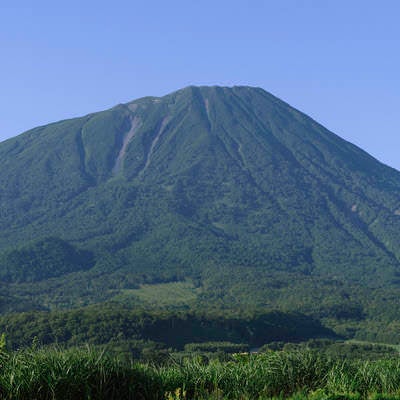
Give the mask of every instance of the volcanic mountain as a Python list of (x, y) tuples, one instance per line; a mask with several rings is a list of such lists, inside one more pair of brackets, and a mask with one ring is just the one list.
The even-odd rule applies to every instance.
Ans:
[(332, 133), (307, 116), (260, 88), (244, 87), (188, 87), (163, 97), (148, 97), (121, 104), (109, 110), (36, 128), (0, 144), (2, 167), (0, 171), (0, 272), (3, 310), (68, 307), (107, 300), (136, 289), (141, 285), (183, 281), (192, 283), (195, 296), (190, 307), (272, 307), (310, 312), (320, 316), (364, 318), (365, 310), (397, 297), (400, 272), (400, 172), (384, 165), (362, 150)]

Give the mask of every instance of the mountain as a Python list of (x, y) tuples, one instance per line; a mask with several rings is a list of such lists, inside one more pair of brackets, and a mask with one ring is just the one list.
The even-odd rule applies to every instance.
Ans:
[(134, 304), (139, 301), (141, 284), (154, 285), (155, 291), (172, 282), (187, 282), (191, 293), (186, 306), (202, 308), (273, 308), (305, 312), (320, 318), (362, 321), (377, 317), (378, 309), (400, 320), (395, 301), (399, 293), (400, 273), (400, 173), (382, 164), (362, 150), (332, 133), (307, 116), (262, 89), (247, 87), (189, 87), (163, 97), (148, 97), (121, 104), (109, 110), (36, 128), (0, 144), (2, 167), (0, 171), (0, 273), (2, 296), (0, 308), (4, 312), (23, 309), (50, 309), (67, 308), (122, 298)]

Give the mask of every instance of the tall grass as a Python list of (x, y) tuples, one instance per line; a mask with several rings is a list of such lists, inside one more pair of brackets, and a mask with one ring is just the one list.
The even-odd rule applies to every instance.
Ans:
[(50, 350), (33, 350), (21, 351), (10, 354), (3, 354), (1, 362), (0, 383), (1, 398), (9, 399), (104, 399), (131, 398), (136, 385), (135, 376), (130, 365), (115, 358), (111, 358), (106, 355), (87, 348), (61, 351), (56, 349)]
[(296, 352), (272, 352), (256, 355), (238, 355), (234, 360), (226, 362), (212, 361), (206, 363), (199, 357), (163, 366), (158, 366), (123, 360), (89, 348), (68, 350), (52, 349), (25, 350), (12, 353), (0, 353), (0, 399), (46, 399), (105, 399), (109, 400), (118, 399), (178, 400), (189, 399), (253, 399), (290, 398), (299, 400), (308, 399), (318, 400), (327, 399), (400, 399), (400, 360), (395, 359), (374, 361), (346, 361), (334, 360), (310, 351)]
[(328, 360), (321, 358), (310, 352), (304, 353), (294, 352), (296, 353), (272, 353), (253, 356), (242, 356), (240, 360), (223, 363), (215, 362), (204, 365), (198, 362), (187, 362), (180, 366), (171, 366), (158, 370), (165, 386), (169, 389), (182, 386), (191, 397), (204, 396), (208, 393), (216, 392), (223, 393), (224, 398), (235, 399), (245, 395), (251, 398), (258, 398), (263, 395), (268, 397), (280, 395), (287, 395), (295, 393), (301, 390), (306, 391), (315, 390), (325, 385), (327, 371), (335, 365)]

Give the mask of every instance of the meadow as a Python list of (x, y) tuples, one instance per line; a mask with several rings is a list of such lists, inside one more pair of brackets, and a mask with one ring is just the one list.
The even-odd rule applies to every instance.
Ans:
[(0, 360), (0, 395), (2, 399), (36, 399), (41, 400), (88, 399), (138, 399), (155, 400), (258, 399), (311, 399), (315, 400), (330, 399), (400, 399), (400, 359), (394, 357), (372, 361), (367, 361), (333, 358), (313, 350), (289, 351), (268, 351), (258, 354), (235, 354), (223, 361), (195, 355), (179, 360), (172, 358), (160, 365), (152, 364), (114, 356), (90, 347), (66, 349), (48, 348), (33, 348), (10, 352), (2, 350)]
[(165, 307), (173, 307), (186, 306), (194, 302), (200, 292), (200, 288), (195, 288), (191, 281), (185, 281), (181, 282), (174, 282), (155, 284), (144, 284), (136, 289), (126, 289), (120, 290), (118, 295), (115, 296), (110, 300), (124, 304), (139, 303), (143, 306), (154, 307), (157, 309)]

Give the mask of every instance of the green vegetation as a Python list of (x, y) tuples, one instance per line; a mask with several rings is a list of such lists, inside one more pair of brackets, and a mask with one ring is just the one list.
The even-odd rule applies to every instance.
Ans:
[(0, 259), (0, 280), (7, 282), (33, 282), (51, 278), (82, 270), (91, 268), (94, 264), (93, 256), (90, 252), (78, 250), (69, 244), (62, 240), (57, 238), (47, 238), (27, 246), (4, 253)]
[(148, 347), (147, 341), (155, 342), (163, 347), (181, 349), (188, 344), (214, 341), (259, 346), (271, 341), (281, 340), (288, 341), (302, 341), (317, 337), (334, 336), (333, 332), (325, 328), (318, 322), (309, 317), (296, 313), (273, 312), (243, 316), (215, 314), (196, 314), (192, 312), (148, 311), (141, 311), (116, 304), (106, 306), (102, 305), (61, 312), (36, 312), (9, 314), (0, 318), (0, 332), (5, 332), (9, 340), (9, 347), (15, 349), (29, 345), (34, 339), (45, 345), (56, 343), (68, 346), (86, 343), (97, 345), (109, 345), (115, 348), (125, 348), (125, 351), (137, 353), (139, 347)]
[(399, 352), (396, 346), (383, 344), (371, 343), (359, 341), (346, 341), (327, 339), (311, 339), (306, 342), (294, 343), (290, 343), (281, 341), (277, 342), (271, 342), (262, 346), (259, 350), (259, 352), (264, 352), (282, 350), (287, 352), (298, 351), (302, 352), (310, 350), (317, 352), (331, 358), (346, 360), (370, 360), (368, 361), (392, 358), (398, 358)]
[(152, 312), (160, 308), (166, 311), (238, 315), (266, 313), (276, 310), (309, 315), (346, 338), (399, 343), (400, 310), (397, 305), (400, 294), (400, 174), (328, 131), (311, 119), (261, 89), (245, 87), (190, 87), (161, 98), (145, 98), (101, 112), (36, 128), (0, 144), (1, 169), (0, 174), (0, 314), (39, 311), (60, 311), (113, 302)]
[(201, 289), (194, 287), (193, 283), (186, 281), (184, 282), (174, 282), (149, 285), (151, 284), (143, 284), (137, 289), (127, 289), (119, 291), (119, 294), (111, 299), (113, 301), (123, 303), (121, 304), (138, 303), (143, 306), (158, 308), (171, 307), (187, 306), (195, 301)]
[(215, 399), (305, 399), (321, 400), (348, 399), (400, 399), (400, 363), (397, 357), (375, 361), (343, 360), (328, 357), (312, 351), (277, 351), (254, 355), (243, 354), (233, 355), (228, 361), (208, 360), (197, 357), (185, 358), (178, 362), (172, 359), (162, 365), (141, 363), (108, 355), (90, 348), (65, 350), (55, 349), (30, 349), (9, 353), (2, 352), (0, 359), (0, 387), (1, 397), (5, 399), (107, 399), (186, 400)]

